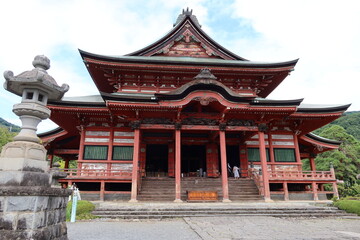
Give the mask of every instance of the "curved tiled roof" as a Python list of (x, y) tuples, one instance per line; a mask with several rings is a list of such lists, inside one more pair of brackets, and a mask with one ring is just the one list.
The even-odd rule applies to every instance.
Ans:
[(322, 112), (338, 112), (345, 111), (349, 108), (351, 104), (339, 105), (341, 104), (322, 104), (324, 105), (318, 104), (303, 104), (303, 103), (298, 107), (297, 112), (311, 113)]

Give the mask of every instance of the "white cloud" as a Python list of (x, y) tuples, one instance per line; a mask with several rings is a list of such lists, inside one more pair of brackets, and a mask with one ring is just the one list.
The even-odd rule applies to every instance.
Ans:
[(296, 1), (274, 0), (276, 1), (236, 1), (233, 6), (233, 16), (241, 18), (246, 18), (261, 37), (255, 43), (241, 40), (250, 46), (247, 52), (251, 58), (273, 61), (282, 60), (288, 60), (299, 57), (300, 60), (291, 76), (286, 79), (270, 97), (274, 98), (305, 97), (305, 102), (311, 103), (353, 103), (351, 110), (360, 110), (360, 104), (357, 91), (359, 87), (360, 67), (360, 44), (360, 12), (357, 1), (312, 1), (308, 0)]

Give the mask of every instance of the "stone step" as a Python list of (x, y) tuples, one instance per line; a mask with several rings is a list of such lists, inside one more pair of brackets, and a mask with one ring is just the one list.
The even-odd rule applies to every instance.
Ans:
[(353, 214), (349, 214), (334, 207), (307, 206), (305, 207), (301, 206), (297, 207), (293, 206), (281, 207), (259, 207), (237, 206), (220, 206), (216, 205), (209, 207), (210, 206), (203, 207), (198, 205), (192, 206), (193, 205), (178, 206), (164, 205), (161, 207), (154, 207), (145, 208), (147, 207), (135, 208), (120, 205), (118, 208), (98, 208), (92, 213), (95, 215), (104, 218), (133, 219), (157, 219), (174, 218), (191, 217), (224, 216), (261, 216), (284, 217), (339, 217), (356, 216)]
[(217, 211), (152, 211), (148, 212), (140, 211), (100, 211), (93, 213), (97, 216), (107, 216), (114, 215), (112, 216), (123, 215), (172, 215), (176, 216), (181, 215), (190, 215), (194, 216), (199, 215), (241, 215), (243, 214), (248, 215), (271, 214), (293, 214), (291, 215), (298, 214), (304, 215), (327, 214), (341, 214), (341, 211), (320, 211), (322, 210), (316, 211), (279, 211), (223, 211), (219, 210)]
[[(177, 216), (171, 215), (115, 215), (117, 216), (112, 215), (108, 215), (98, 216), (102, 218), (119, 219), (169, 219), (174, 218), (195, 217), (213, 217), (214, 215), (210, 215), (205, 214), (201, 215), (175, 215)], [(332, 214), (321, 214), (323, 213), (317, 214), (287, 214), (279, 213), (277, 214), (258, 214), (255, 216), (267, 216), (283, 218), (287, 218), (291, 217), (296, 218), (317, 218), (336, 217), (343, 217), (345, 216), (340, 216), (336, 213)], [(254, 214), (233, 214), (230, 216), (254, 216)], [(230, 215), (225, 215), (220, 214), (215, 216), (221, 217), (224, 216), (228, 216)]]
[(288, 206), (284, 207), (284, 206), (279, 207), (275, 206), (267, 207), (269, 206), (258, 206), (260, 207), (243, 205), (239, 206), (235, 205), (235, 206), (210, 205), (201, 206), (189, 204), (184, 206), (183, 205), (177, 206), (165, 205), (144, 207), (137, 207), (125, 206), (120, 204), (112, 207), (101, 207), (101, 205), (94, 210), (97, 211), (120, 211), (118, 210), (125, 211), (175, 211), (173, 210), (180, 211), (200, 211), (223, 210), (227, 211), (236, 210), (241, 210), (252, 211), (256, 210), (261, 211), (274, 211), (272, 210), (281, 211), (316, 211), (320, 210), (327, 211), (331, 210), (332, 211), (341, 211), (337, 207), (329, 206)]
[[(138, 196), (138, 200), (143, 201), (173, 201), (175, 197), (175, 178), (145, 178), (142, 180), (142, 184), (140, 192)], [(257, 201), (262, 200), (262, 198), (259, 194), (258, 190), (253, 180), (249, 179), (233, 179), (229, 178), (229, 197), (231, 200), (242, 201), (248, 201), (252, 200)], [(220, 178), (195, 178), (183, 178), (181, 182), (181, 199), (186, 200), (187, 196), (187, 191), (217, 191), (219, 202), (222, 198), (222, 184)]]

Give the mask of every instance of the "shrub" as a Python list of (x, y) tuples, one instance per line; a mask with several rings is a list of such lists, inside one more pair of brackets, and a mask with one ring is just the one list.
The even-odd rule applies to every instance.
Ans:
[[(81, 200), (77, 202), (76, 220), (84, 220), (93, 219), (97, 217), (93, 215), (90, 213), (95, 209), (95, 205), (89, 201)], [(72, 203), (73, 202), (69, 202), (67, 206), (66, 214), (66, 218), (68, 222), (69, 221), (71, 217)]]
[[(338, 207), (340, 209), (344, 210), (349, 213), (354, 213), (360, 216), (360, 198), (350, 197), (349, 198), (341, 199), (335, 202), (334, 201), (334, 206)], [(351, 200), (352, 199), (354, 200)]]
[(360, 196), (360, 185), (356, 184), (353, 185), (349, 187), (347, 187), (343, 184), (338, 184), (338, 189), (340, 197), (355, 196)]

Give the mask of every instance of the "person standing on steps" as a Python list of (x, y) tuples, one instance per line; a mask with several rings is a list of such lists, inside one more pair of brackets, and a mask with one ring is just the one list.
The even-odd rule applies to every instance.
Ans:
[(237, 179), (239, 179), (240, 175), (239, 174), (239, 168), (236, 166), (234, 166), (233, 169), (234, 178)]

